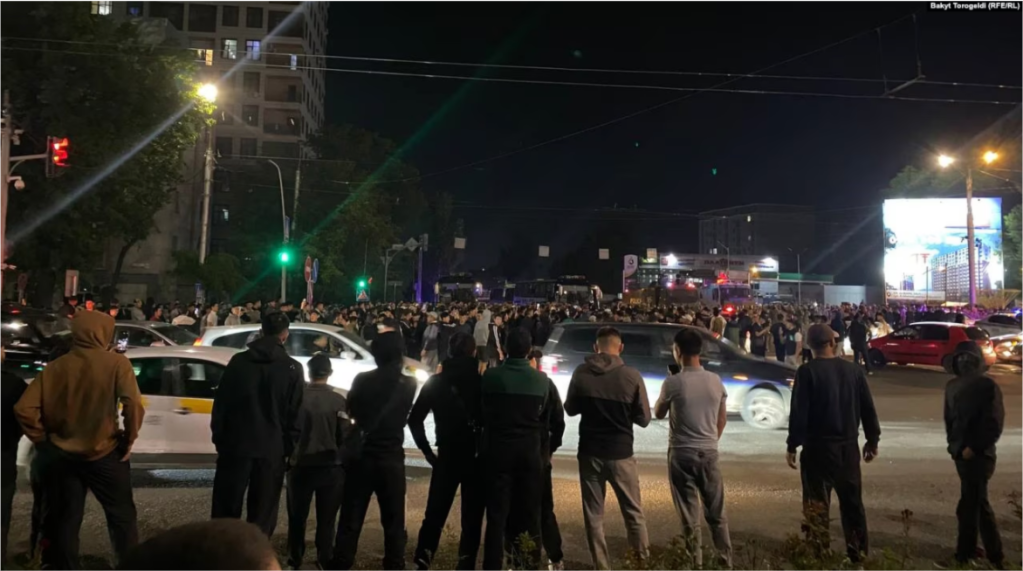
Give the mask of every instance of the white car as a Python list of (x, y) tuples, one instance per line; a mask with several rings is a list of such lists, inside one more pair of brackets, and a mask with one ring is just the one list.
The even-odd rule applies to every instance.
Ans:
[[(373, 370), (376, 366), (368, 345), (359, 337), (337, 326), (308, 323), (292, 323), (289, 328), (289, 337), (285, 344), (287, 353), (303, 365), (304, 375), (308, 381), (306, 366), (310, 358), (317, 352), (323, 352), (331, 358), (333, 372), (328, 384), (348, 392), (357, 373)], [(261, 335), (261, 327), (257, 323), (243, 325), (210, 327), (195, 342), (196, 346), (223, 347), (242, 350)], [(406, 357), (405, 362), (405, 373), (415, 378), (421, 386), (432, 374), (423, 363)]]
[[(217, 386), (230, 360), (238, 351), (233, 349), (180, 346), (129, 349), (124, 355), (130, 360), (139, 385), (145, 414), (138, 438), (133, 447), (133, 454), (216, 454), (210, 427), (213, 398)], [(18, 466), (29, 465), (32, 445), (23, 437), (19, 445)]]

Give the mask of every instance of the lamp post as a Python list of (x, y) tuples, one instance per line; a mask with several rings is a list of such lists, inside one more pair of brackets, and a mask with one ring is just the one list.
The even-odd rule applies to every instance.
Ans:
[[(278, 164), (272, 160), (267, 160), (267, 162), (275, 167), (278, 174), (280, 191), (282, 219), (283, 245), (287, 245), (288, 241), (288, 227), (285, 206), (285, 202), (283, 180), (281, 170)], [(280, 302), (284, 303), (286, 299), (286, 265), (282, 259), (281, 270), (281, 293)]]
[[(976, 270), (977, 266), (974, 221), (972, 200), (973, 196), (973, 168), (971, 164), (967, 164), (965, 174), (967, 206), (967, 226), (968, 260), (969, 307), (973, 308), (976, 304), (977, 290), (977, 279)], [(956, 161), (953, 157), (943, 154), (938, 157), (938, 163), (941, 168), (948, 168)], [(986, 151), (982, 156), (983, 162), (988, 165), (997, 160), (998, 154), (992, 151)]]
[(796, 254), (797, 260), (797, 272), (799, 275), (799, 279), (797, 283), (797, 303), (801, 305), (801, 286), (803, 279), (801, 271), (801, 255), (806, 252), (810, 248), (804, 248), (799, 252), (795, 252), (791, 247), (786, 249), (791, 252)]
[[(200, 264), (204, 264), (208, 253), (210, 206), (212, 181), (214, 166), (214, 147), (213, 124), (207, 124), (205, 131), (207, 142), (204, 158), (204, 177), (201, 222), (200, 248), (199, 257)], [(210, 83), (202, 85), (198, 90), (198, 95), (210, 103), (215, 103), (218, 92), (217, 85)]]

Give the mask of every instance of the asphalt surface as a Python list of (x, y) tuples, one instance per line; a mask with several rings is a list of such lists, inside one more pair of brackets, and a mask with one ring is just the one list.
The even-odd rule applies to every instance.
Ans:
[[(864, 492), (873, 551), (903, 543), (903, 510), (911, 510), (909, 530), (915, 568), (932, 568), (932, 561), (949, 557), (955, 537), (955, 508), (958, 497), (958, 478), (946, 453), (942, 417), (943, 389), (949, 375), (921, 367), (890, 367), (869, 378), (882, 426), (879, 458), (863, 468)], [(726, 484), (726, 503), (733, 541), (739, 552), (740, 565), (755, 542), (769, 549), (799, 530), (801, 493), (798, 473), (788, 468), (784, 461), (785, 431), (756, 431), (734, 417), (729, 423), (720, 443), (720, 464)], [(135, 458), (134, 484), (142, 539), (175, 525), (208, 517), (213, 474), (205, 458)], [(1008, 503), (1009, 494), (1023, 490), (1021, 416), (1023, 407), (1020, 368), (999, 365), (991, 372), (1003, 391), (1006, 413), (1005, 430), (998, 446), (998, 466), (990, 486), (990, 496), (1010, 558), (1019, 569), (1022, 527)], [(654, 421), (648, 428), (636, 430), (636, 454), (640, 461), (643, 503), (651, 542), (663, 545), (680, 532), (666, 477), (667, 421)], [(589, 561), (582, 518), (574, 448), (577, 438), (577, 422), (570, 421), (563, 448), (555, 458), (555, 501), (569, 568), (588, 568)], [(80, 541), (84, 566), (102, 569), (109, 565), (110, 550), (101, 509), (90, 496)], [(424, 511), (430, 472), (417, 452), (409, 451), (407, 521), (411, 551)], [(370, 509), (361, 540), (359, 567), (379, 567), (383, 541), (376, 507)], [(15, 498), (11, 535), (12, 553), (25, 551), (32, 497), (23, 485)], [(625, 555), (625, 532), (613, 494), (609, 492), (604, 524), (612, 554)], [(273, 542), (283, 551), (288, 523), (282, 498), (281, 519)], [(449, 518), (449, 532), (444, 541), (452, 545), (457, 537), (457, 504)], [(834, 548), (842, 548), (837, 505), (832, 509)], [(315, 523), (310, 521), (306, 539), (311, 539)]]

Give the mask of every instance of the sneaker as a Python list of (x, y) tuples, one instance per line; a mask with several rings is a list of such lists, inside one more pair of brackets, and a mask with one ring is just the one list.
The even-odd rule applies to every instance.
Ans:
[(558, 562), (549, 562), (549, 571), (564, 571), (565, 569), (563, 560)]

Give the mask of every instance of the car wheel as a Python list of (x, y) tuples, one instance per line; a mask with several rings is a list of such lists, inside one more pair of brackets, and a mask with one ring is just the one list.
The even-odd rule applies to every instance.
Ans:
[(871, 349), (869, 352), (869, 357), (872, 368), (880, 369), (886, 367), (887, 361), (882, 351), (878, 349)]
[(741, 415), (745, 423), (755, 428), (766, 430), (771, 430), (783, 427), (787, 421), (784, 404), (781, 395), (771, 389), (752, 389), (744, 399)]

